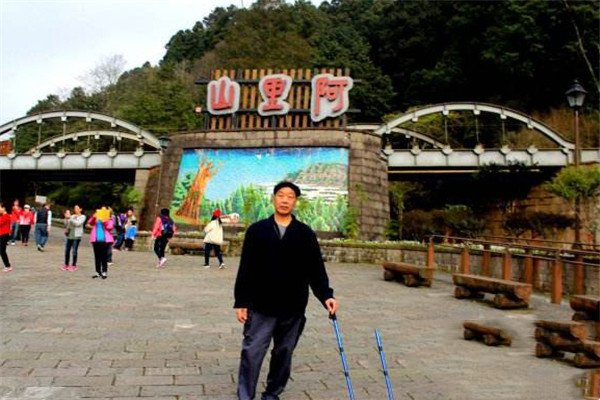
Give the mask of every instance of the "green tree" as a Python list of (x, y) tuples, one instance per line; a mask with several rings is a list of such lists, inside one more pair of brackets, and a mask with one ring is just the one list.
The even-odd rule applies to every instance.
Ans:
[(600, 169), (597, 164), (589, 166), (568, 166), (560, 170), (556, 176), (544, 186), (546, 190), (566, 200), (571, 207), (575, 215), (575, 229), (579, 229), (580, 226), (585, 227), (592, 235), (596, 244), (600, 226)]

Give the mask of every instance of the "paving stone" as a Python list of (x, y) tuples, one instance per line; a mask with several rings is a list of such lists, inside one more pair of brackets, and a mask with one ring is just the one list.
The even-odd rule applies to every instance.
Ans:
[(88, 367), (74, 367), (72, 368), (36, 368), (31, 372), (31, 376), (85, 376), (88, 371)]
[(158, 385), (172, 385), (174, 380), (173, 376), (135, 376), (117, 375), (114, 385), (117, 386), (135, 386)]
[[(53, 233), (44, 253), (20, 246), (9, 246), (8, 253), (16, 269), (1, 276), (0, 327), (0, 374), (14, 375), (0, 377), (0, 400), (25, 399), (40, 396), (51, 400), (152, 398), (156, 400), (233, 400), (235, 396), (242, 331), (232, 309), (232, 291), (239, 259), (227, 258), (228, 270), (203, 269), (201, 257), (169, 255), (166, 269), (155, 270), (155, 255), (147, 251), (115, 252), (108, 280), (90, 279), (93, 272), (92, 250), (86, 238), (80, 246), (80, 271), (68, 273), (59, 270), (63, 252), (63, 238)], [(341, 304), (339, 319), (357, 400), (381, 400), (386, 398), (384, 381), (373, 335), (375, 327), (381, 333), (396, 398), (419, 400), (553, 400), (576, 399), (579, 395), (575, 382), (582, 372), (564, 362), (536, 359), (533, 355), (533, 321), (540, 319), (569, 320), (572, 313), (567, 304), (551, 305), (545, 297), (533, 295), (531, 310), (495, 310), (486, 302), (453, 299), (450, 275), (438, 273), (431, 288), (408, 288), (394, 282), (383, 282), (381, 267), (375, 264), (328, 264), (330, 279)], [(308, 321), (295, 353), (291, 380), (281, 400), (343, 400), (348, 396), (333, 329), (321, 306), (312, 297), (307, 311)], [(511, 348), (491, 348), (462, 339), (462, 322), (467, 319), (485, 321), (507, 329), (515, 336)], [(261, 371), (260, 390), (264, 389), (268, 360), (268, 355)]]

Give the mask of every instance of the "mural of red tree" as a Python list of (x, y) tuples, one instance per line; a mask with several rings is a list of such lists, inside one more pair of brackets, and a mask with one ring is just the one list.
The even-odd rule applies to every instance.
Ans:
[(175, 214), (192, 223), (198, 223), (199, 220), (200, 210), (206, 187), (211, 178), (217, 173), (213, 163), (204, 158), (199, 164), (197, 172), (189, 189), (187, 194), (180, 207)]

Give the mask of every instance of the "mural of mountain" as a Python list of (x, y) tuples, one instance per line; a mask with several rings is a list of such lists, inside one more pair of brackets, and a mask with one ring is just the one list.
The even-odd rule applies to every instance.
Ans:
[(332, 203), (340, 196), (347, 196), (347, 184), (348, 174), (347, 165), (339, 163), (315, 163), (304, 169), (286, 175), (283, 179), (291, 181), (298, 185), (301, 189), (304, 197), (308, 199), (315, 199), (319, 198), (328, 203)]
[(310, 185), (346, 188), (347, 186), (347, 165), (339, 163), (316, 163), (302, 170), (287, 175), (283, 180), (288, 180), (300, 185)]

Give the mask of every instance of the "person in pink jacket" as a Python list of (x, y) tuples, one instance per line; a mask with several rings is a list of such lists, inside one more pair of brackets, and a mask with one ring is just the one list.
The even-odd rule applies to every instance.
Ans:
[(92, 278), (100, 278), (105, 279), (107, 278), (108, 256), (108, 250), (113, 243), (114, 239), (111, 233), (114, 227), (114, 223), (113, 219), (109, 217), (104, 220), (97, 218), (97, 211), (88, 221), (88, 225), (91, 226), (90, 241), (93, 247), (96, 273)]
[(152, 231), (152, 237), (154, 240), (154, 251), (158, 258), (157, 268), (163, 268), (167, 260), (165, 256), (165, 249), (169, 239), (173, 237), (176, 231), (175, 225), (173, 221), (170, 217), (170, 212), (168, 208), (164, 208), (160, 210), (160, 215), (156, 219)]
[(24, 208), (19, 217), (19, 231), (21, 235), (22, 244), (27, 247), (28, 243), (31, 229), (34, 224), (34, 218), (35, 218), (34, 214), (31, 210), (31, 208), (27, 203)]

